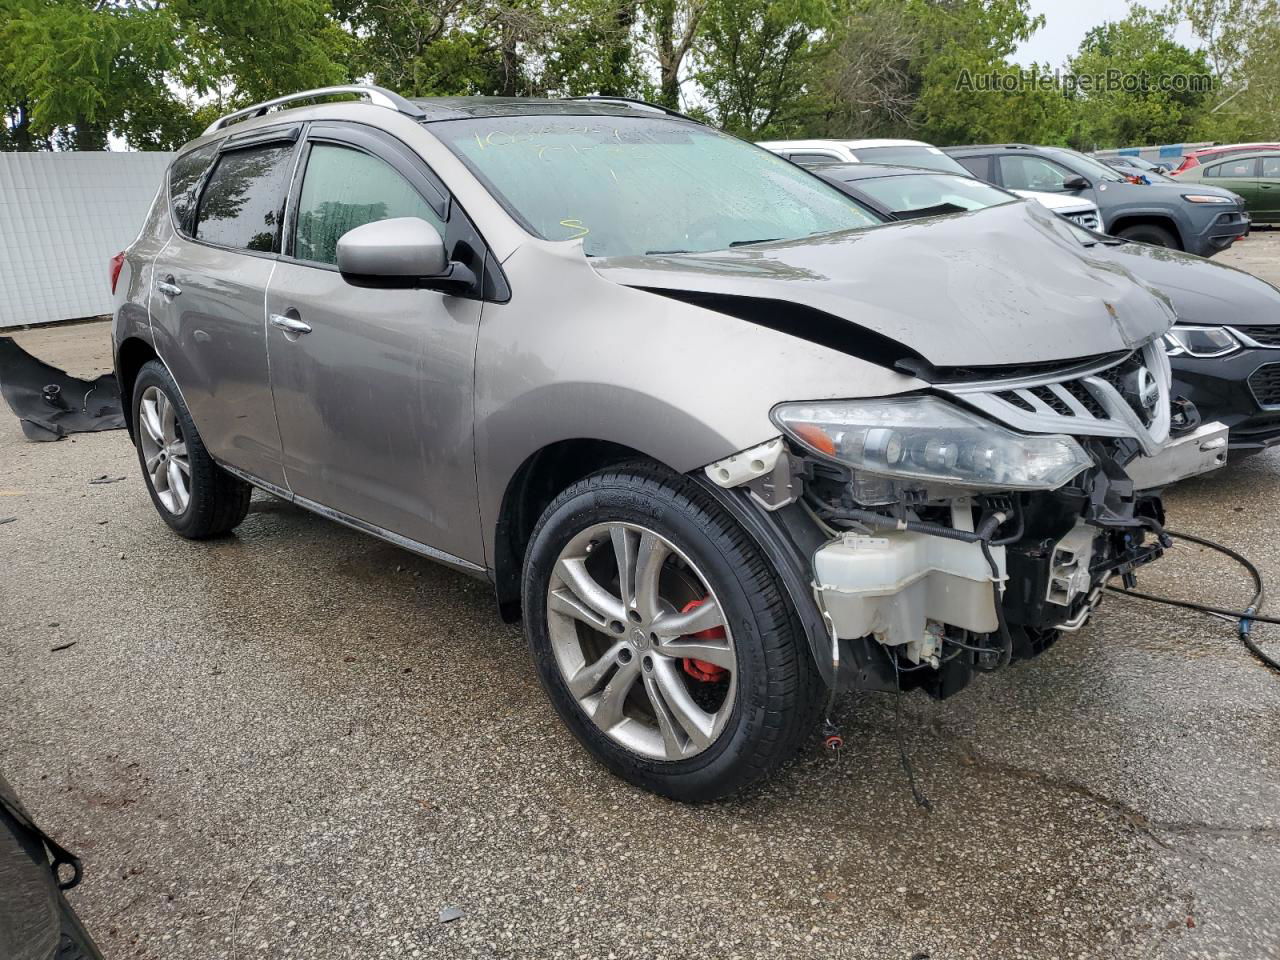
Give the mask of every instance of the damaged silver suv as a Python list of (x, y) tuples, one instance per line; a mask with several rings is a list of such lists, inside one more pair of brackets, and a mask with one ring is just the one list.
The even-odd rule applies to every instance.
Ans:
[(115, 361), (141, 466), (160, 516), (189, 539), (226, 534), (247, 515), (251, 486), (492, 582), (504, 617), (522, 617), (542, 684), (569, 729), (611, 770), (641, 786), (684, 801), (721, 797), (769, 774), (794, 752), (838, 691), (919, 688), (946, 697), (981, 673), (1033, 655), (1086, 621), (1108, 576), (1125, 575), (1161, 555), (1161, 485), (1221, 463), (1223, 429), (1194, 423), (1171, 405), (1169, 365), (1160, 339), (1174, 319), (1167, 301), (1036, 203), (1014, 203), (943, 219), (881, 225), (852, 199), (775, 155), (655, 106), (618, 100), (405, 99), (375, 87), (314, 90), (225, 116), (176, 157), (141, 235), (115, 265)]

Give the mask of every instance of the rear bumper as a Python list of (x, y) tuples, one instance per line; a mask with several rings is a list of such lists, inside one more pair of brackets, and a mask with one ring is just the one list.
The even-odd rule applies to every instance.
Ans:
[(1183, 396), (1195, 403), (1203, 422), (1218, 421), (1228, 427), (1230, 449), (1243, 451), (1262, 449), (1280, 442), (1280, 390), (1271, 390), (1272, 373), (1280, 374), (1280, 350), (1251, 348), (1239, 351), (1226, 357), (1205, 359), (1182, 356), (1170, 358), (1173, 377), (1172, 392), (1174, 396)]

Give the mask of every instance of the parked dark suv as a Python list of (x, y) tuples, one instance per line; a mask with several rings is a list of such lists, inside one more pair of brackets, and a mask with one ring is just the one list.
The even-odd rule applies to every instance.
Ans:
[(954, 147), (945, 150), (978, 178), (1008, 189), (1070, 194), (1094, 202), (1101, 212), (1104, 232), (1123, 238), (1181, 250), (1204, 257), (1212, 256), (1248, 232), (1251, 223), (1241, 198), (1227, 190), (1211, 186), (1165, 183), (1137, 184), (1129, 182), (1121, 173), (1086, 155), (1065, 148), (1004, 144)]

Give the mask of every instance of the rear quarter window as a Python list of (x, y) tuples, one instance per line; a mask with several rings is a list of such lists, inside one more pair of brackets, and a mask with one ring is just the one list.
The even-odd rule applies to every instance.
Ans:
[(957, 161), (974, 176), (982, 180), (990, 181), (990, 158), (987, 156), (972, 156), (968, 157), (956, 157)]
[(174, 219), (182, 233), (190, 235), (192, 231), (192, 216), (194, 212), (199, 184), (216, 156), (219, 144), (215, 142), (192, 150), (177, 157), (169, 168), (168, 185), (170, 204)]
[(216, 245), (258, 252), (279, 253), (282, 215), (290, 176), (295, 145), (290, 142), (248, 147), (223, 153), (219, 158), (201, 194), (194, 233), (195, 239)]

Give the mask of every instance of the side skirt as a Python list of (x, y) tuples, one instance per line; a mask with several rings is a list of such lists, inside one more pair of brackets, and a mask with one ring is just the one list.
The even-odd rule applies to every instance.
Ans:
[(255, 477), (239, 469), (219, 461), (218, 465), (229, 473), (270, 494), (325, 518), (378, 538), (410, 552), (486, 581), (491, 580), (489, 572), (483, 567), (459, 557), (333, 509), (322, 504), (294, 494), (290, 491)]

